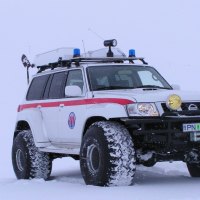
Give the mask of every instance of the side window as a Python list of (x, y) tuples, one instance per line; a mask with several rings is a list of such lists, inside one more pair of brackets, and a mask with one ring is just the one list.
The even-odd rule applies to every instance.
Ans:
[(68, 74), (66, 86), (76, 85), (76, 86), (80, 87), (80, 88), (82, 91), (83, 93), (83, 87), (84, 83), (83, 80), (82, 71), (80, 70), (72, 70), (68, 72)]
[(32, 81), (28, 91), (27, 98), (27, 100), (41, 100), (43, 97), (44, 90), (46, 86), (47, 80), (48, 82), (49, 75), (45, 75), (43, 76), (35, 77)]
[(49, 91), (49, 97), (50, 99), (63, 98), (64, 96), (64, 83), (66, 79), (66, 72), (60, 72), (62, 73), (58, 73), (54, 74), (52, 80), (51, 85)]
[(53, 76), (53, 74), (51, 74), (47, 82), (46, 87), (44, 93), (43, 99), (48, 99), (49, 97), (49, 92), (52, 80)]

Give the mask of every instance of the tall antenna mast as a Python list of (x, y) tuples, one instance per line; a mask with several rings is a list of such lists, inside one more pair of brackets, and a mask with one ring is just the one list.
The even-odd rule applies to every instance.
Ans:
[(86, 52), (84, 40), (82, 40), (83, 47), (85, 56), (86, 58)]
[(104, 38), (102, 37), (97, 33), (90, 28), (88, 28), (88, 32), (89, 31), (99, 38), (104, 41)]

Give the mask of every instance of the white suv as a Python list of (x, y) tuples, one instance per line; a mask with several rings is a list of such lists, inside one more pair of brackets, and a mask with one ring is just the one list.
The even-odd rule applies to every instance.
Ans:
[[(131, 50), (128, 58), (118, 48), (110, 48), (115, 45), (116, 40), (105, 41), (104, 45), (109, 47), (109, 51), (105, 55), (105, 49), (86, 53), (82, 57), (78, 49), (63, 48), (36, 56), (35, 65), (39, 70), (30, 83), (25, 99), (19, 107), (13, 142), (12, 157), (14, 170), (18, 179), (41, 178), (48, 179), (51, 173), (52, 163), (54, 158), (69, 156), (80, 161), (81, 171), (86, 184), (103, 186), (116, 185), (133, 185), (136, 164), (142, 164), (146, 166), (153, 166), (156, 162), (178, 160), (185, 161), (192, 177), (200, 177), (200, 94), (186, 93), (179, 90), (174, 90), (158, 72), (152, 67), (148, 66), (144, 59), (135, 57), (135, 50)], [(137, 60), (143, 62), (136, 65)]]

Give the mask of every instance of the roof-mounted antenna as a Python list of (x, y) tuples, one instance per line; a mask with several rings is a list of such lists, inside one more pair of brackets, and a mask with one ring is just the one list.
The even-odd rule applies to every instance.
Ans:
[(117, 40), (114, 39), (110, 40), (104, 40), (104, 38), (102, 37), (90, 28), (88, 28), (88, 31), (92, 32), (93, 34), (99, 38), (104, 41), (104, 46), (109, 48), (108, 52), (107, 53), (107, 57), (113, 57), (114, 55), (111, 49), (111, 47), (113, 47), (117, 46)]
[(102, 37), (90, 28), (88, 28), (88, 32), (89, 31), (99, 38), (104, 41), (104, 38)]
[(82, 43), (85, 56), (86, 58), (86, 52), (84, 40), (82, 40)]
[(23, 65), (27, 70), (27, 82), (29, 85), (29, 68), (34, 66), (32, 64), (31, 65), (27, 57), (25, 57), (27, 56), (23, 54), (21, 58), (21, 60), (23, 64)]

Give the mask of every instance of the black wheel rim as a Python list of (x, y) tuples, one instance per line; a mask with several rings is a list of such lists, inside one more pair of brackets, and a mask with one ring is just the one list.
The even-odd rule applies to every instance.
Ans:
[(23, 171), (24, 169), (24, 158), (25, 158), (23, 153), (21, 149), (18, 149), (16, 153), (16, 164), (19, 171)]
[(97, 173), (99, 169), (100, 163), (100, 156), (98, 147), (94, 144), (93, 144), (89, 146), (88, 145), (87, 152), (87, 164), (89, 171), (93, 174)]

